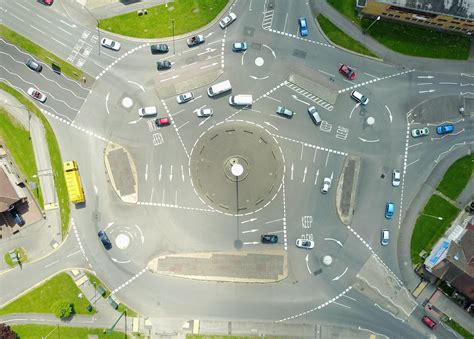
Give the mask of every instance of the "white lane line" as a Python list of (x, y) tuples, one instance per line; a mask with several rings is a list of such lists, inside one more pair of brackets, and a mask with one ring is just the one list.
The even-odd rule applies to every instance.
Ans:
[(265, 224), (268, 224), (276, 222), (281, 221), (284, 219), (282, 218), (278, 219), (277, 219), (265, 222)]
[(283, 32), (287, 31), (286, 30), (286, 28), (288, 17), (288, 13), (286, 13), (286, 16), (284, 25)]
[(70, 24), (62, 20), (60, 20), (60, 22), (72, 28), (78, 27), (74, 24)]
[(72, 256), (82, 252), (80, 249), (78, 250), (77, 251), (72, 253), (66, 256), (68, 257), (68, 258)]
[(321, 70), (317, 70), (322, 73), (323, 73), (332, 77), (335, 77), (335, 75), (331, 74)]
[(368, 73), (363, 73), (366, 75), (372, 77), (376, 79), (379, 79), (379, 77), (377, 77)]
[(17, 2), (14, 2), (15, 4), (21, 7), (29, 12), (32, 11), (30, 9), (24, 6)]
[(421, 86), (426, 85), (431, 85), (434, 83), (417, 83), (417, 85)]
[(337, 302), (333, 302), (333, 304), (336, 304), (340, 306), (345, 307), (350, 309), (352, 307), (346, 306), (348, 305), (344, 305), (342, 304)]
[(196, 64), (199, 63), (197, 61), (186, 65), (181, 66), (181, 68), (185, 68)]
[(408, 146), (407, 149), (412, 147), (417, 146), (422, 144), (422, 142), (419, 142), (419, 143)]
[(176, 127), (177, 132), (180, 128), (181, 128), (188, 124), (190, 122), (188, 119), (188, 121), (181, 125), (182, 126)]
[(272, 125), (271, 123), (264, 121), (264, 123), (278, 131), (278, 128)]
[(420, 160), (421, 159), (418, 159), (406, 165), (406, 167), (408, 167), (413, 164), (414, 164)]
[(32, 25), (30, 25), (30, 27), (36, 30), (41, 33), (43, 33), (40, 29)]
[(144, 87), (136, 82), (129, 80), (128, 79), (128, 83), (134, 84), (135, 85), (141, 89), (143, 93), (144, 91), (145, 93), (145, 91)]
[(439, 84), (444, 85), (456, 85), (459, 83), (451, 82), (439, 82)]
[(264, 97), (275, 101), (281, 103), (282, 101), (272, 97), (268, 96), (265, 95)]
[(25, 22), (22, 18), (20, 18), (12, 13), (9, 14), (9, 15), (17, 19), (18, 21)]
[(258, 220), (258, 218), (252, 218), (241, 222), (241, 224), (246, 224), (244, 223), (252, 222)]
[(65, 47), (67, 47), (67, 45), (61, 42), (53, 37), (50, 37), (51, 39), (64, 46)]
[(38, 14), (36, 14), (37, 16), (38, 17), (47, 22), (51, 24), (52, 22), (44, 17)]
[(72, 36), (72, 33), (69, 32), (59, 26), (55, 27), (67, 34), (71, 36)]
[(253, 229), (251, 230), (243, 231), (240, 233), (244, 234), (249, 233), (254, 233), (258, 231), (258, 229)]
[(43, 267), (47, 268), (59, 262), (59, 260), (57, 260), (53, 262)]

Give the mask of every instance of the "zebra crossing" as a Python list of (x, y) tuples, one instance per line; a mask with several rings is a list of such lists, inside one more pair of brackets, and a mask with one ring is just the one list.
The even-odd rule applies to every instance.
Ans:
[(312, 102), (329, 111), (333, 110), (334, 106), (302, 88), (292, 83), (288, 82), (287, 84), (286, 82), (286, 86), (296, 92), (308, 99), (312, 101)]
[(274, 14), (274, 10), (271, 10), (263, 12), (262, 28), (265, 30), (267, 30), (271, 29)]

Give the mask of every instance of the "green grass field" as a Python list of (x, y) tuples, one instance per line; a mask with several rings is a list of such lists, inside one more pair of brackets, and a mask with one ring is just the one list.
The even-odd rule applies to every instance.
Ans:
[(359, 26), (361, 25), (361, 20), (362, 19), (358, 18), (355, 4), (356, 4), (356, 0), (327, 0), (328, 3), (342, 14), (345, 16), (354, 23)]
[(64, 326), (59, 326), (40, 325), (29, 324), (25, 325), (12, 325), (11, 327), (18, 335), (18, 339), (41, 339), (45, 338), (54, 339), (64, 338), (71, 339), (88, 339), (88, 335), (95, 335), (102, 339), (123, 339), (128, 337), (124, 333), (115, 331), (108, 334), (103, 334), (103, 329), (91, 328), (68, 327)]
[(14, 313), (52, 313), (51, 308), (54, 303), (58, 300), (65, 300), (72, 303), (74, 306), (74, 312), (77, 314), (92, 314), (96, 311), (89, 312), (85, 309), (89, 303), (85, 298), (79, 299), (78, 294), (82, 292), (75, 284), (71, 277), (65, 273), (60, 273), (11, 303), (0, 309), (0, 315)]
[(340, 46), (358, 53), (374, 57), (378, 57), (359, 42), (355, 40), (346, 34), (324, 16), (320, 14), (317, 18), (319, 24), (326, 35), (333, 43)]
[(453, 320), (446, 320), (448, 321), (443, 321), (447, 324), (454, 330), (462, 336), (463, 338), (468, 339), (473, 339), (474, 337), (474, 335)]
[(32, 192), (41, 207), (43, 207), (43, 198), (42, 196), (38, 178), (33, 177), (37, 174), (37, 166), (35, 160), (32, 142), (30, 136), (29, 131), (18, 122), (4, 109), (0, 107), (0, 138), (3, 139), (9, 153), (10, 153), (22, 174), (25, 176), (28, 182), (34, 182), (38, 190), (33, 190)]
[[(419, 256), (419, 254), (422, 250), (426, 250), (429, 253), (434, 245), (451, 225), (452, 222), (459, 213), (459, 209), (452, 205), (448, 201), (437, 195), (433, 195), (428, 202), (417, 219), (411, 240), (411, 258), (414, 265), (415, 265), (423, 261)], [(444, 219), (440, 220), (433, 217), (441, 217)]]
[(100, 28), (115, 33), (127, 36), (142, 38), (156, 38), (171, 37), (173, 34), (173, 27), (172, 20), (174, 20), (174, 34), (175, 36), (187, 33), (198, 29), (206, 25), (214, 19), (222, 10), (227, 4), (229, 0), (179, 0), (172, 2), (168, 2), (168, 8), (164, 4), (153, 7), (147, 8), (148, 14), (139, 17), (135, 11), (114, 17), (100, 20)]
[(474, 163), (474, 154), (471, 154), (459, 159), (454, 163), (450, 167), (443, 177), (442, 181), (440, 183), (437, 188), (437, 190), (453, 200), (456, 200), (468, 183), (470, 179), (473, 174), (474, 170), (473, 161)]
[(14, 89), (4, 83), (0, 83), (0, 88), (14, 96), (20, 103), (26, 107), (40, 119), (44, 127), (46, 136), (51, 163), (51, 167), (55, 178), (55, 186), (58, 197), (58, 201), (60, 209), (62, 236), (64, 238), (68, 231), (70, 210), (69, 200), (67, 190), (63, 169), (63, 165), (58, 143), (54, 133), (48, 121), (34, 104), (21, 93)]

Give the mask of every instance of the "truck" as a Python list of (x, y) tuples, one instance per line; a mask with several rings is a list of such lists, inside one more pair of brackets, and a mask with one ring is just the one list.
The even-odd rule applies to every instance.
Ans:
[(66, 183), (67, 188), (70, 201), (75, 204), (81, 203), (85, 202), (85, 198), (77, 164), (74, 160), (64, 162), (64, 171)]

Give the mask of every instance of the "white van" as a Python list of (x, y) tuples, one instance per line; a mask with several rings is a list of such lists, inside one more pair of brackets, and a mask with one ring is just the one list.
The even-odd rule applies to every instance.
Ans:
[(214, 85), (208, 88), (207, 92), (209, 97), (212, 97), (217, 95), (231, 90), (232, 88), (229, 80), (227, 80), (222, 82), (221, 82)]
[(244, 94), (238, 94), (240, 95), (230, 96), (228, 101), (230, 105), (243, 106), (252, 105), (253, 101), (253, 99), (252, 95)]
[(138, 112), (139, 116), (142, 117), (153, 116), (157, 114), (157, 111), (156, 106), (151, 106), (147, 107), (144, 107), (139, 109)]

